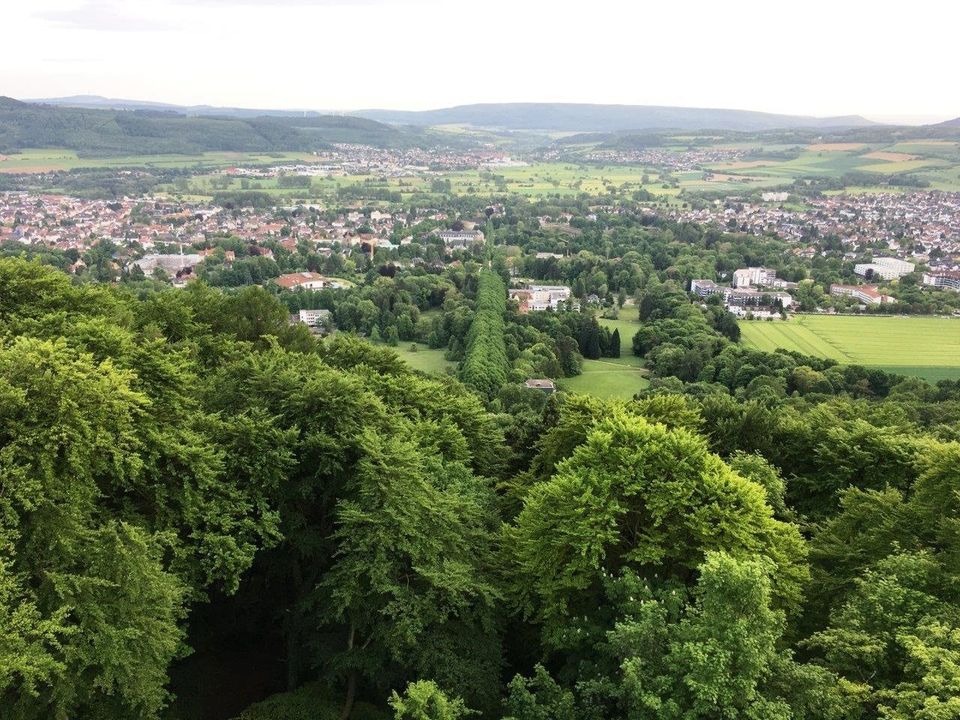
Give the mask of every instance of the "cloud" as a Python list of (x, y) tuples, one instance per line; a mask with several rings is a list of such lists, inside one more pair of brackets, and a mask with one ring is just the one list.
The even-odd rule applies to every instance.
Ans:
[(238, 6), (263, 8), (296, 6), (349, 8), (354, 7), (385, 6), (403, 7), (438, 2), (442, 0), (173, 0), (175, 4), (197, 6)]
[(34, 13), (36, 17), (62, 27), (107, 32), (140, 32), (163, 31), (174, 29), (169, 23), (126, 13), (117, 5), (109, 2), (94, 1), (84, 3), (72, 8)]

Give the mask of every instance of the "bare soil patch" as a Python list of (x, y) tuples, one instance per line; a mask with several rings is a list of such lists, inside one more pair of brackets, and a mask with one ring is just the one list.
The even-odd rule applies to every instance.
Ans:
[(904, 162), (916, 159), (917, 156), (899, 152), (875, 151), (862, 156), (865, 158), (893, 162)]

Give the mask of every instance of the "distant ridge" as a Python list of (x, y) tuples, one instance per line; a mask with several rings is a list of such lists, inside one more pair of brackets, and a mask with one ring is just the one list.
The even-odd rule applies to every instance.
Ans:
[(951, 120), (948, 120), (937, 124), (933, 127), (944, 127), (951, 128), (960, 127), (960, 116)]
[(829, 129), (869, 127), (876, 124), (860, 116), (826, 117), (796, 116), (741, 110), (658, 106), (555, 103), (505, 103), (501, 104), (476, 104), (426, 111), (401, 111), (374, 109), (355, 111), (351, 114), (393, 124), (426, 126), (450, 124), (461, 124), (492, 128), (586, 132), (612, 132), (628, 130), (730, 130), (751, 131), (798, 128)]
[[(424, 111), (404, 111), (385, 109), (371, 109), (352, 111), (346, 114), (396, 125), (429, 126), (451, 124), (470, 125), (483, 128), (577, 132), (608, 132), (666, 130), (719, 130), (752, 131), (803, 128), (836, 130), (869, 127), (877, 124), (860, 116), (818, 117), (777, 114), (745, 110), (633, 105), (563, 103), (493, 103), (467, 105)], [(338, 113), (308, 110), (249, 109), (200, 105), (187, 106), (158, 102), (110, 98), (93, 94), (31, 100), (27, 102), (63, 107), (114, 110), (171, 112), (191, 116), (209, 116), (239, 118), (272, 117), (322, 117)]]
[(95, 95), (77, 95), (63, 97), (26, 100), (30, 103), (77, 108), (116, 110), (148, 110), (172, 112), (192, 116), (243, 117), (318, 117), (339, 114), (309, 110), (288, 109), (284, 110), (220, 107), (208, 105), (196, 105), (186, 106), (159, 102), (112, 98)]
[(146, 104), (142, 107), (123, 109), (103, 108), (95, 109), (23, 102), (0, 96), (0, 152), (13, 152), (24, 149), (54, 147), (70, 149), (88, 155), (196, 154), (209, 151), (253, 152), (313, 151), (328, 147), (333, 143), (352, 143), (384, 147), (407, 147), (436, 142), (419, 129), (395, 127), (369, 119), (340, 115), (232, 116), (223, 114), (187, 115), (157, 104)]

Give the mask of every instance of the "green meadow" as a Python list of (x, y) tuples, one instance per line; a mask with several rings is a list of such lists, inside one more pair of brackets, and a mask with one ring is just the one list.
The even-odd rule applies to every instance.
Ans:
[(316, 159), (311, 154), (299, 152), (265, 153), (225, 152), (210, 152), (194, 155), (165, 154), (161, 155), (135, 155), (102, 157), (80, 156), (74, 151), (61, 149), (29, 149), (18, 153), (0, 154), (0, 173), (40, 173), (75, 169), (145, 167), (180, 169), (185, 168), (220, 168), (235, 165), (256, 165)]
[(796, 316), (785, 322), (750, 321), (740, 323), (743, 345), (766, 352), (781, 348), (819, 357), (831, 359), (843, 364), (855, 364), (881, 368), (890, 372), (919, 376), (931, 381), (960, 378), (960, 319), (948, 318), (898, 316), (888, 317), (854, 316), (824, 316), (806, 315)]
[[(393, 349), (401, 358), (414, 369), (430, 374), (445, 374), (455, 369), (457, 363), (446, 360), (444, 349), (430, 349), (426, 344), (420, 343), (402, 343)], [(416, 346), (417, 350), (412, 352), (412, 346)]]
[(629, 399), (649, 385), (642, 359), (635, 356), (627, 349), (622, 349), (620, 359), (606, 358), (595, 360), (584, 360), (581, 374), (575, 377), (558, 380), (559, 387), (565, 391), (587, 394), (606, 399), (610, 398)]

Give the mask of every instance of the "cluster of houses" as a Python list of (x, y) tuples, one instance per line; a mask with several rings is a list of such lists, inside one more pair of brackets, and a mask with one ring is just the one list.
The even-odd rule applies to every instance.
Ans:
[[(646, 166), (670, 171), (683, 172), (701, 170), (708, 164), (737, 162), (743, 160), (749, 151), (745, 149), (734, 148), (708, 147), (687, 150), (676, 152), (661, 148), (598, 148), (584, 153), (583, 160), (604, 164), (624, 164)], [(561, 157), (564, 151), (558, 151), (557, 158)]]
[(880, 246), (891, 252), (892, 258), (911, 263), (923, 263), (949, 270), (960, 270), (960, 192), (923, 191), (905, 193), (847, 194), (805, 199), (803, 209), (783, 207), (769, 202), (750, 202), (737, 198), (729, 198), (701, 208), (672, 206), (665, 214), (676, 220), (719, 226), (761, 236), (774, 233), (787, 240), (802, 244), (812, 256), (823, 251), (817, 245), (823, 238), (838, 237), (851, 260), (860, 252)]
[(266, 167), (228, 167), (221, 174), (235, 177), (259, 179), (285, 176), (325, 177), (329, 176), (370, 175), (381, 177), (414, 177), (442, 171), (460, 171), (481, 168), (499, 168), (525, 166), (525, 162), (513, 158), (503, 151), (489, 148), (460, 148), (456, 149), (434, 148), (427, 149), (419, 148), (395, 149), (353, 144), (334, 144), (328, 149), (316, 152), (314, 160), (293, 164), (283, 164)]
[(729, 311), (740, 316), (751, 314), (758, 317), (766, 315), (778, 315), (781, 309), (786, 310), (793, 305), (793, 297), (784, 290), (797, 288), (796, 284), (777, 278), (775, 270), (761, 267), (738, 268), (734, 273), (731, 286), (720, 285), (709, 279), (695, 279), (691, 281), (690, 292), (704, 298), (714, 295), (720, 296)]
[[(149, 277), (160, 269), (173, 280), (189, 278), (191, 270), (213, 254), (222, 252), (226, 264), (235, 260), (233, 251), (216, 250), (214, 240), (227, 236), (246, 242), (248, 255), (274, 257), (269, 245), (295, 252), (304, 243), (323, 257), (357, 248), (369, 253), (395, 249), (414, 241), (409, 235), (395, 243), (390, 241), (412, 222), (433, 221), (446, 224), (450, 219), (446, 211), (434, 208), (420, 208), (412, 219), (406, 211), (346, 210), (333, 214), (320, 207), (306, 206), (298, 208), (225, 210), (215, 205), (156, 200), (149, 202), (129, 198), (113, 201), (83, 199), (59, 195), (0, 192), (0, 244), (14, 242), (82, 254), (100, 240), (110, 240), (116, 247), (114, 258), (118, 275), (121, 267), (136, 267)], [(448, 255), (483, 242), (484, 234), (467, 222), (461, 230), (436, 231)], [(80, 259), (70, 269), (75, 272), (86, 267)]]

